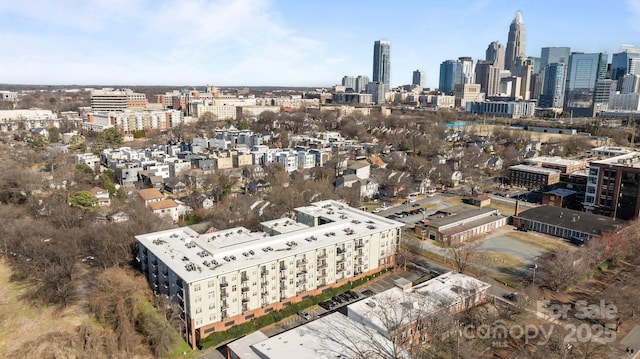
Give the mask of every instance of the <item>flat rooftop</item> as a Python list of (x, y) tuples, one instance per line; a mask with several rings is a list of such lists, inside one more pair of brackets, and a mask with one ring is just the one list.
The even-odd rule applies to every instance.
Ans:
[(447, 308), (460, 302), (465, 298), (483, 290), (487, 290), (491, 285), (469, 276), (454, 272), (449, 272), (406, 290), (396, 287), (387, 290), (347, 306), (349, 316), (363, 319), (379, 329), (386, 329), (380, 318), (393, 318), (400, 322), (391, 324), (404, 326), (417, 319), (430, 316), (445, 308)]
[(284, 233), (288, 233), (309, 228), (307, 225), (288, 218), (280, 218), (273, 220), (269, 221), (261, 222), (261, 226), (266, 229), (284, 234)]
[(282, 258), (296, 255), (382, 231), (400, 228), (405, 224), (356, 209), (336, 201), (321, 201), (305, 207), (297, 208), (296, 211), (323, 218), (327, 223), (315, 227), (299, 226), (300, 229), (282, 234), (271, 236), (264, 232), (252, 232), (243, 227), (238, 227), (205, 234), (201, 234), (188, 227), (183, 227), (139, 235), (135, 238), (168, 266), (187, 283), (198, 281), (224, 274), (233, 272), (261, 263), (265, 263)]
[[(301, 358), (313, 358), (328, 359), (361, 357), (360, 353), (368, 353), (367, 358), (372, 359), (382, 359), (394, 356), (394, 345), (389, 339), (374, 330), (337, 312), (331, 314), (277, 335), (263, 341), (253, 344), (251, 348), (258, 358), (280, 359)], [(410, 358), (406, 352), (402, 351), (398, 355), (403, 358)]]
[(428, 220), (428, 224), (435, 227), (441, 227), (460, 221), (477, 216), (490, 213), (496, 211), (496, 208), (487, 207), (481, 208), (470, 205), (458, 205), (455, 206), (439, 210), (435, 213), (426, 217), (425, 220)]
[(559, 227), (566, 228), (572, 230), (597, 236), (605, 232), (612, 230), (618, 230), (626, 225), (625, 221), (605, 216), (563, 208), (552, 206), (538, 206), (540, 207), (531, 208), (521, 212), (516, 217), (544, 223)]
[(631, 152), (625, 154), (601, 160), (593, 161), (591, 163), (595, 164), (614, 165), (628, 167), (640, 168), (640, 152)]
[(566, 166), (579, 165), (583, 164), (583, 161), (577, 160), (567, 159), (557, 156), (540, 156), (526, 159), (526, 163), (537, 163), (544, 164), (557, 165)]
[(509, 169), (518, 171), (534, 173), (550, 175), (550, 174), (554, 174), (561, 173), (561, 171), (559, 170), (540, 167), (528, 165), (520, 164), (518, 165), (510, 166)]

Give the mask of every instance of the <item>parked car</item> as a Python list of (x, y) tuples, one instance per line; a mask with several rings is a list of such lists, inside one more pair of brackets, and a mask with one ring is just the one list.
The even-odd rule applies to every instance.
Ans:
[(516, 292), (512, 293), (504, 294), (503, 297), (508, 300), (513, 302), (517, 301), (518, 297), (518, 293)]
[(300, 311), (299, 313), (298, 311), (298, 315), (305, 319), (306, 320), (311, 320), (311, 315), (308, 313), (304, 311)]
[(343, 302), (343, 300), (337, 296), (333, 296), (332, 299), (333, 301), (339, 303), (337, 304), (342, 304)]
[(349, 292), (345, 292), (350, 296), (351, 296), (352, 299), (358, 299), (359, 297), (360, 296), (356, 293), (352, 291), (347, 291)]

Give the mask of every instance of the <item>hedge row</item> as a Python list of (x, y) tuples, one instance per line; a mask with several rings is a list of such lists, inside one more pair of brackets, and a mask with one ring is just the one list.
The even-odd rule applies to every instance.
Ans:
[(218, 346), (218, 345), (233, 339), (241, 337), (272, 324), (276, 323), (305, 309), (359, 286), (365, 283), (371, 279), (390, 270), (389, 268), (373, 274), (347, 283), (339, 287), (330, 288), (320, 294), (290, 305), (282, 309), (262, 316), (245, 323), (234, 326), (225, 331), (213, 333), (201, 340), (198, 344), (201, 349)]

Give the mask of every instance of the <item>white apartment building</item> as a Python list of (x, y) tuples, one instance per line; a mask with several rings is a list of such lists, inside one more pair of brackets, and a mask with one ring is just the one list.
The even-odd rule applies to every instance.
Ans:
[(92, 111), (104, 111), (108, 112), (113, 111), (123, 111), (129, 108), (130, 104), (138, 104), (142, 102), (146, 102), (146, 95), (139, 93), (135, 93), (129, 89), (122, 89), (118, 90), (110, 89), (104, 89), (100, 90), (95, 90), (91, 91), (91, 98), (90, 100)]
[(312, 168), (316, 166), (316, 158), (315, 154), (310, 152), (304, 151), (298, 151), (297, 154), (298, 169), (307, 169)]
[(30, 110), (22, 109), (20, 110), (0, 110), (0, 131), (4, 132), (17, 130), (21, 128), (28, 130), (34, 128), (41, 128), (60, 127), (60, 119), (50, 110)]
[(329, 200), (296, 209), (297, 221), (285, 218), (262, 223), (263, 232), (251, 232), (245, 228), (239, 227), (201, 235), (188, 227), (173, 229), (136, 236), (139, 247), (141, 267), (155, 293), (169, 296), (184, 310), (189, 342), (194, 346), (201, 339), (216, 331), (221, 331), (320, 293), (326, 288), (338, 286), (393, 265), (401, 235), (402, 223), (378, 216)]

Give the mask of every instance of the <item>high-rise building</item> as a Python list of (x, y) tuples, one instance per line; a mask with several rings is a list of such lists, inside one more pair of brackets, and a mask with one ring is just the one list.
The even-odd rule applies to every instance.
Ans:
[(487, 62), (500, 69), (503, 70), (505, 65), (505, 50), (504, 46), (497, 41), (492, 41), (488, 46), (485, 57), (486, 61)]
[(500, 83), (500, 68), (487, 61), (488, 62), (482, 62), (478, 61), (475, 70), (475, 82), (481, 86), (481, 91), (485, 93), (487, 97), (491, 97), (499, 95)]
[(455, 84), (473, 84), (475, 80), (475, 69), (473, 61), (471, 57), (459, 57), (458, 62), (459, 60), (460, 68), (459, 79), (457, 79)]
[(415, 70), (414, 72), (413, 70), (412, 84), (415, 85), (419, 86), (422, 88), (424, 88), (425, 79), (424, 72), (419, 70)]
[(564, 96), (566, 73), (567, 65), (564, 63), (551, 63), (546, 66), (545, 65), (543, 90), (539, 97), (539, 106), (543, 108), (562, 108), (563, 104)]
[(387, 90), (387, 85), (383, 83), (379, 82), (369, 82), (366, 86), (365, 94), (371, 94), (373, 103), (374, 102), (377, 104), (381, 104), (385, 102), (385, 98)]
[(534, 98), (539, 98), (545, 91), (544, 86), (546, 82), (545, 81), (546, 66), (555, 63), (559, 63), (568, 64), (570, 53), (570, 47), (545, 47), (541, 49), (541, 55), (539, 65), (539, 72), (534, 69), (534, 73), (538, 73), (537, 83), (533, 94)]
[(512, 70), (513, 74), (521, 78), (520, 83), (520, 89), (519, 98), (525, 100), (529, 100), (531, 97), (531, 85), (534, 65), (531, 59), (522, 56), (517, 59), (515, 65)]
[(367, 85), (370, 81), (369, 77), (365, 75), (360, 75), (356, 77), (355, 86), (355, 91), (359, 93), (363, 92), (367, 89), (366, 88)]
[(351, 76), (344, 76), (342, 79), (342, 86), (345, 86), (346, 91), (355, 91), (356, 87), (356, 81), (355, 77)]
[(510, 26), (505, 56), (505, 69), (510, 71), (514, 67), (516, 60), (521, 56), (525, 56), (525, 28), (522, 19), (522, 14), (518, 11)]
[(619, 81), (619, 85), (618, 90), (622, 89), (621, 88), (621, 80), (623, 76), (627, 74), (632, 73), (630, 68), (631, 60), (636, 59), (640, 59), (640, 49), (634, 47), (630, 45), (621, 45), (619, 52), (612, 55), (611, 70), (611, 79), (614, 80)]
[(446, 60), (441, 63), (440, 67), (439, 86), (439, 90), (443, 92), (448, 94), (452, 94), (455, 84), (458, 84), (457, 79), (460, 77), (461, 69), (459, 61), (455, 60)]
[(636, 74), (628, 74), (623, 77), (622, 82), (622, 94), (624, 94), (635, 93), (640, 92), (640, 75)]
[[(564, 111), (572, 114), (572, 116), (581, 117), (593, 117), (595, 114), (594, 100), (597, 81), (605, 79), (607, 68), (608, 55), (604, 52), (599, 53), (572, 53), (569, 58), (566, 80), (564, 108)], [(601, 91), (604, 88), (600, 87)]]
[(383, 40), (379, 40), (374, 43), (373, 71), (373, 82), (379, 82), (384, 84), (388, 91), (390, 84), (390, 45), (389, 41)]

